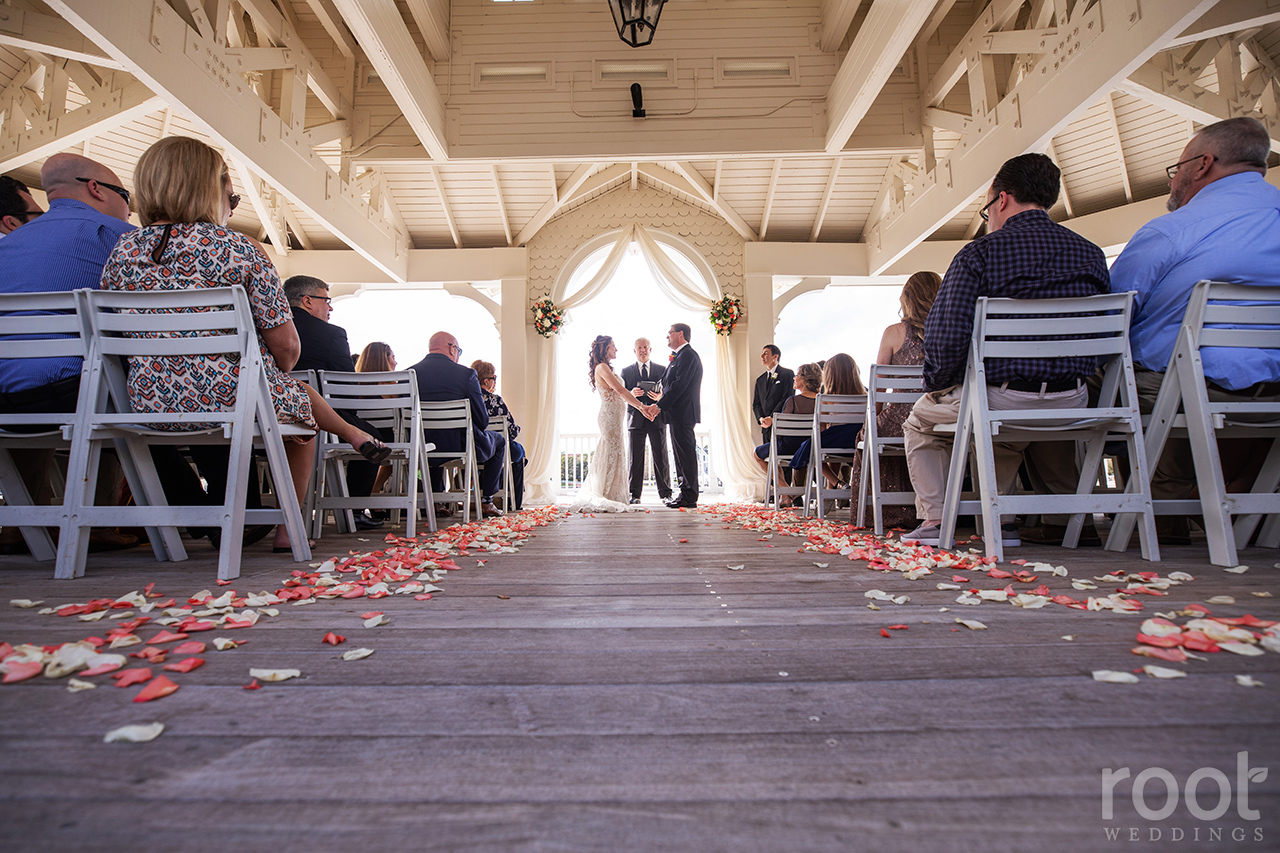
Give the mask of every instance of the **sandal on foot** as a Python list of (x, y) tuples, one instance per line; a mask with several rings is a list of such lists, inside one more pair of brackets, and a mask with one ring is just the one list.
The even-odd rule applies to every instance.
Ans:
[(392, 454), (392, 450), (385, 445), (370, 439), (364, 443), (358, 448), (358, 452), (371, 463), (380, 464), (388, 460)]

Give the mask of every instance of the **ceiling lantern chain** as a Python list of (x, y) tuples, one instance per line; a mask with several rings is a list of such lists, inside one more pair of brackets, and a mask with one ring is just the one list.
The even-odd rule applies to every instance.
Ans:
[(626, 43), (633, 47), (648, 46), (652, 41), (665, 0), (608, 0), (619, 37)]

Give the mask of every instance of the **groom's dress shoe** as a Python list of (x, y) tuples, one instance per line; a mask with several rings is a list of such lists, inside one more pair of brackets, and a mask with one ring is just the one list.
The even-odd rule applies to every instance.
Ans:
[(633, 505), (639, 504), (642, 500), (638, 497), (631, 497), (629, 501), (630, 504)]
[(666, 506), (673, 509), (686, 508), (692, 509), (697, 507), (696, 499), (692, 500), (678, 497), (664, 502)]
[(674, 509), (679, 508), (680, 502), (678, 498), (671, 498), (663, 501), (663, 503), (666, 507)]

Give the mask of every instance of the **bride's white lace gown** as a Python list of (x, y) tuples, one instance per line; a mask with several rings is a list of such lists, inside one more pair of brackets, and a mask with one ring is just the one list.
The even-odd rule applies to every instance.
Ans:
[(604, 512), (627, 512), (636, 509), (630, 505), (629, 474), (625, 445), (625, 417), (627, 405), (618, 393), (600, 384), (596, 389), (600, 400), (598, 423), (601, 435), (585, 479), (569, 508), (573, 511)]

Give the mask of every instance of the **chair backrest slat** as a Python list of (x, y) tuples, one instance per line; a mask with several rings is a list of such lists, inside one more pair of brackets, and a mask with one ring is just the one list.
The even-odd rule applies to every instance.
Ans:
[(56, 357), (84, 357), (87, 351), (87, 342), (81, 338), (82, 321), (77, 312), (77, 297), (74, 291), (55, 292), (0, 294), (0, 359), (22, 359)]
[(1043, 358), (1120, 355), (1128, 350), (1127, 333), (1131, 311), (1131, 296), (1125, 292), (1067, 299), (1015, 299), (980, 297), (975, 314), (975, 341), (979, 346), (978, 358)]
[(470, 429), (471, 423), (469, 400), (456, 400), (454, 401), (422, 401), (419, 405), (421, 414), (423, 430)]

